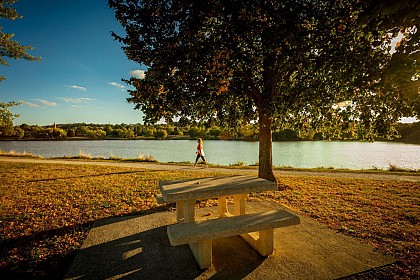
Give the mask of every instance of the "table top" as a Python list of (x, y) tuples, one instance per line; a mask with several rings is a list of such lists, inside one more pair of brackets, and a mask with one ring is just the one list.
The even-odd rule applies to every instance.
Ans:
[(169, 181), (161, 181), (159, 186), (165, 202), (174, 202), (182, 200), (203, 199), (241, 194), (245, 194), (264, 191), (277, 190), (277, 186), (275, 182), (268, 181), (268, 180), (252, 176), (244, 175), (239, 176), (213, 177), (205, 178)]

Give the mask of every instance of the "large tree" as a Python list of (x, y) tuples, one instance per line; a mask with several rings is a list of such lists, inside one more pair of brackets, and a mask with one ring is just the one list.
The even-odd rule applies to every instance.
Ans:
[[(40, 59), (28, 54), (26, 50), (30, 50), (34, 49), (30, 46), (24, 46), (20, 45), (17, 41), (13, 40), (14, 34), (3, 33), (3, 28), (4, 27), (0, 26), (0, 64), (6, 66), (10, 65), (6, 62), (6, 58), (10, 58), (17, 59), (22, 58), (29, 61), (40, 60)], [(16, 0), (0, 0), (0, 18), (11, 20), (21, 19), (23, 17), (17, 13), (16, 9), (10, 7), (18, 1)], [(0, 75), (0, 81), (6, 78)]]
[[(209, 1), (157, 0), (109, 0), (109, 6), (116, 11), (116, 17), (125, 29), (126, 35), (113, 34), (115, 38), (124, 44), (123, 48), (128, 58), (148, 67), (145, 79), (130, 78), (127, 82), (136, 88), (130, 92), (128, 100), (145, 113), (145, 122), (155, 122), (163, 118), (170, 119), (179, 116), (186, 116), (193, 120), (203, 120), (210, 123), (233, 127), (252, 121), (259, 121), (259, 177), (275, 180), (272, 170), (272, 129), (277, 126), (313, 130), (324, 133), (327, 137), (343, 131), (353, 130), (357, 121), (367, 139), (372, 139), (375, 135), (389, 136), (394, 133), (393, 125), (399, 120), (403, 113), (414, 114), (408, 105), (408, 95), (401, 96), (398, 90), (385, 90), (396, 83), (385, 84), (384, 79), (385, 71), (392, 61), (390, 42), (396, 32), (387, 26), (382, 16), (372, 16), (376, 6), (365, 0), (284, 0), (280, 1), (230, 0)], [(406, 38), (418, 33), (411, 32)]]

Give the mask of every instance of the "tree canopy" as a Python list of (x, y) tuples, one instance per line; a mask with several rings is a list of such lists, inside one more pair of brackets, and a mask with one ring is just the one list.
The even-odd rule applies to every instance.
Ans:
[(386, 68), (382, 77), (382, 90), (393, 91), (400, 98), (404, 99), (407, 103), (405, 115), (413, 115), (420, 116), (420, 96), (419, 92), (420, 84), (420, 68), (419, 64), (420, 56), (420, 32), (417, 31), (420, 26), (420, 0), (414, 0), (396, 1), (392, 0), (376, 0), (371, 2), (367, 9), (361, 14), (360, 22), (365, 23), (376, 18), (380, 19), (384, 29), (388, 31), (388, 36), (394, 36), (398, 33), (402, 38), (396, 45), (396, 51), (392, 56)]
[[(4, 27), (0, 26), (0, 64), (5, 66), (9, 65), (5, 59), (8, 58), (18, 59), (22, 58), (29, 61), (40, 60), (40, 59), (28, 54), (26, 50), (30, 50), (34, 49), (30, 46), (24, 46), (20, 45), (17, 41), (13, 40), (14, 34), (3, 33), (3, 28)], [(12, 8), (11, 5), (15, 4), (18, 0), (0, 0), (0, 18), (11, 20), (21, 19), (23, 17), (17, 13), (16, 9)], [(5, 79), (6, 77), (0, 76), (0, 81)]]
[[(417, 1), (404, 1), (409, 6), (394, 8), (391, 13), (396, 19), (377, 11), (384, 8), (378, 1), (346, 0), (331, 1), (319, 0), (252, 1), (248, 0), (215, 1), (109, 0), (109, 6), (115, 10), (116, 16), (126, 31), (126, 36), (113, 34), (123, 45), (123, 49), (128, 58), (148, 67), (144, 79), (131, 78), (127, 82), (136, 88), (129, 93), (128, 101), (144, 112), (146, 122), (156, 122), (162, 118), (169, 119), (182, 116), (224, 126), (235, 126), (253, 121), (259, 123), (260, 156), (259, 161), (259, 176), (274, 181), (271, 162), (271, 132), (274, 127), (280, 127), (315, 130), (329, 136), (340, 130), (352, 130), (357, 122), (368, 140), (378, 135), (389, 137), (395, 133), (394, 126), (403, 115), (414, 115), (420, 111), (414, 111), (418, 93), (418, 44), (414, 43), (418, 35), (416, 25), (419, 13), (406, 20), (401, 20), (401, 9), (420, 9)], [(405, 34), (392, 55), (391, 43), (401, 29)], [(391, 69), (400, 67), (404, 75)]]

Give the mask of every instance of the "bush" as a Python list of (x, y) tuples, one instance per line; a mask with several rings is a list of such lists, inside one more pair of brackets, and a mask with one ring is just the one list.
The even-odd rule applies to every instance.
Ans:
[(156, 131), (156, 133), (155, 131), (153, 135), (155, 139), (165, 139), (168, 135), (167, 131), (163, 129), (160, 129)]

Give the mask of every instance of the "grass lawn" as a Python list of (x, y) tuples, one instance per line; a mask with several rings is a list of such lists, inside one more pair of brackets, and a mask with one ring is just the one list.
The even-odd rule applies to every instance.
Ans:
[[(0, 274), (3, 279), (58, 279), (64, 276), (74, 256), (86, 237), (94, 221), (107, 217), (164, 211), (174, 205), (158, 206), (153, 196), (158, 192), (158, 181), (195, 177), (220, 176), (228, 174), (221, 172), (212, 172), (211, 168), (196, 172), (147, 170), (124, 167), (112, 167), (88, 165), (71, 165), (28, 163), (0, 163)], [(391, 278), (419, 278), (420, 248), (420, 187), (418, 182), (388, 181), (315, 177), (283, 176), (279, 178), (282, 185), (280, 191), (249, 195), (249, 200), (267, 199), (276, 201), (328, 225), (332, 228), (371, 244), (384, 253), (393, 255), (398, 261), (388, 273)]]

